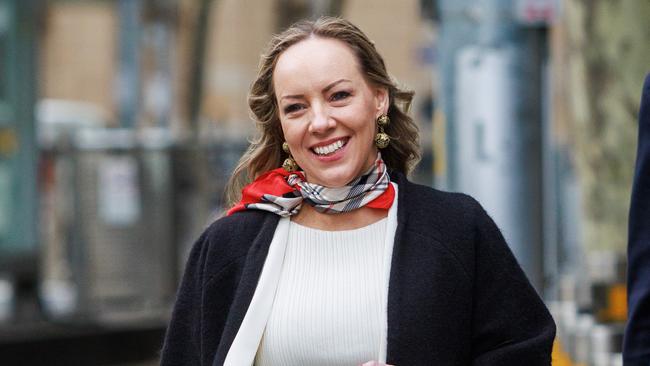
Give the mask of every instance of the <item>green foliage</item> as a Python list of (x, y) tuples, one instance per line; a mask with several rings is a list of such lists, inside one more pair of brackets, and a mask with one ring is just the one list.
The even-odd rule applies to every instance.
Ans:
[(583, 196), (585, 224), (584, 229), (584, 243), (587, 250), (615, 250), (624, 253), (627, 241), (627, 223), (630, 193), (636, 150), (637, 116), (642, 85), (645, 76), (650, 70), (650, 49), (647, 45), (650, 33), (647, 21), (650, 17), (650, 2), (643, 0), (622, 1), (616, 0), (567, 0), (565, 18), (568, 37), (570, 78), (568, 85), (571, 98), (571, 113), (570, 117), (576, 162)]

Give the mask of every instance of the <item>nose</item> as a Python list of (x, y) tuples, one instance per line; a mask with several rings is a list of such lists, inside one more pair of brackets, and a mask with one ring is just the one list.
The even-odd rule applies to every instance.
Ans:
[(309, 127), (309, 131), (313, 133), (323, 133), (332, 128), (335, 127), (335, 121), (331, 117), (327, 108), (319, 106), (315, 106), (312, 110), (312, 114), (310, 123)]

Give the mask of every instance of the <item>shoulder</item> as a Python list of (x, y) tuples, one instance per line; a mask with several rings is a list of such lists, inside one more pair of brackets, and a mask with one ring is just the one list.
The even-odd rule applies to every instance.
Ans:
[(432, 247), (440, 248), (451, 254), (461, 265), (471, 279), (479, 251), (495, 244), (500, 253), (508, 247), (501, 237), (499, 230), (480, 204), (473, 197), (462, 193), (446, 192), (410, 182), (404, 179), (399, 183), (398, 219), (402, 226), (409, 243), (416, 243), (419, 248)]
[(258, 239), (271, 241), (275, 230), (279, 217), (273, 213), (257, 210), (246, 210), (222, 217), (216, 220), (207, 227), (195, 243), (192, 250), (196, 257), (200, 257), (199, 261), (207, 270), (223, 268), (234, 261), (247, 255), (253, 243)]
[(250, 235), (255, 233), (260, 230), (262, 226), (270, 220), (267, 219), (277, 216), (265, 211), (257, 210), (244, 210), (228, 216), (224, 216), (217, 219), (208, 226), (203, 233), (206, 238), (211, 240), (220, 239), (233, 236), (233, 234), (242, 235)]
[(404, 193), (405, 202), (408, 206), (412, 206), (414, 210), (417, 209), (423, 210), (440, 209), (445, 209), (448, 213), (456, 214), (470, 210), (475, 210), (480, 208), (480, 204), (472, 197), (463, 193), (442, 191), (431, 187), (411, 182), (407, 180), (401, 185), (405, 187)]
[(422, 231), (422, 234), (429, 236), (441, 236), (446, 237), (450, 235), (465, 235), (472, 231), (483, 219), (487, 215), (480, 204), (472, 197), (464, 193), (447, 192), (415, 183), (402, 179), (399, 185), (399, 208), (401, 219), (407, 223), (409, 227)]

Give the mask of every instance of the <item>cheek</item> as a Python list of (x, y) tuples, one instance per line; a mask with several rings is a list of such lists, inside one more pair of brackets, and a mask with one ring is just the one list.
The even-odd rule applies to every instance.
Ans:
[(341, 121), (345, 121), (345, 124), (350, 128), (355, 130), (359, 132), (366, 129), (373, 129), (375, 123), (373, 114), (366, 108), (361, 106), (356, 108), (350, 108), (343, 111), (337, 116)]
[(281, 129), (282, 136), (285, 141), (287, 140), (288, 134), (287, 128), (283, 122), (280, 127)]
[(289, 121), (285, 122), (282, 122), (281, 125), (282, 132), (284, 137), (284, 141), (288, 142), (294, 149), (300, 146), (302, 136), (300, 123), (297, 121)]
[(357, 116), (355, 129), (361, 134), (366, 135), (374, 135), (376, 128), (376, 124), (374, 116), (372, 113), (368, 113), (368, 110), (365, 110), (364, 113)]
[(281, 120), (280, 125), (280, 126), (283, 136), (285, 140), (289, 139), (291, 134), (292, 134), (291, 124), (287, 121), (285, 121)]

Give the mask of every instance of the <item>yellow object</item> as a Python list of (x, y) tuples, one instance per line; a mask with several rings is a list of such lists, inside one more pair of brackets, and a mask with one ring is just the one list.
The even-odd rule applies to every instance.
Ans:
[(563, 349), (560, 341), (556, 338), (553, 345), (552, 356), (552, 366), (579, 366), (578, 364), (574, 364), (571, 360), (569, 356)]
[(608, 316), (610, 320), (615, 321), (625, 321), (627, 317), (627, 301), (626, 286), (623, 284), (618, 284), (610, 286), (608, 293)]
[(5, 156), (13, 154), (18, 148), (18, 140), (16, 135), (13, 129), (9, 128), (0, 128), (0, 156)]

